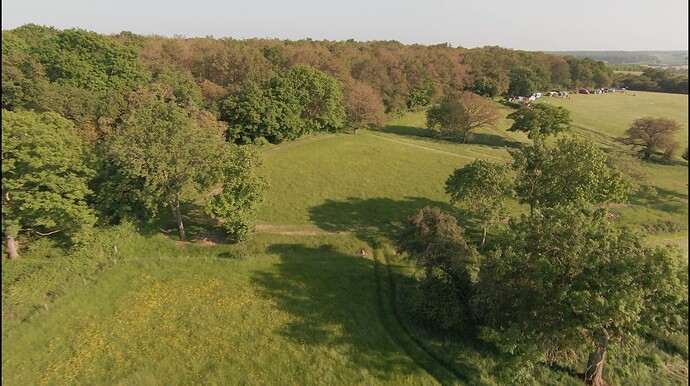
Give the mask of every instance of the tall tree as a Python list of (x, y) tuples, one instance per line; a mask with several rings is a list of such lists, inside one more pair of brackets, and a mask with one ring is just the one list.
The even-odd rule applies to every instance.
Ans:
[(507, 118), (514, 120), (513, 125), (507, 130), (512, 132), (519, 131), (526, 132), (529, 138), (535, 140), (542, 140), (547, 136), (552, 135), (556, 135), (569, 129), (568, 125), (571, 121), (569, 111), (560, 106), (552, 106), (548, 104), (541, 103), (530, 107), (523, 107), (509, 114)]
[(590, 141), (574, 138), (561, 138), (553, 148), (539, 142), (532, 146), (510, 152), (514, 160), (513, 168), (518, 174), (515, 184), (515, 189), (520, 202), (529, 204), (532, 214), (534, 209), (576, 202), (591, 204), (626, 200), (629, 191), (624, 174), (612, 169), (607, 165), (607, 155)]
[(59, 233), (68, 236), (72, 242), (80, 242), (96, 221), (94, 213), (87, 205), (86, 201), (91, 192), (87, 186), (88, 181), (94, 176), (94, 171), (88, 166), (86, 149), (77, 135), (74, 124), (54, 113), (14, 112), (2, 110), (2, 229), (10, 259), (19, 258), (18, 239), (20, 232), (29, 232), (34, 235), (43, 236)]
[(514, 96), (523, 96), (528, 97), (538, 91), (538, 87), (541, 83), (538, 76), (535, 71), (528, 67), (519, 67), (514, 69), (510, 73), (510, 80), (508, 94)]
[(498, 220), (504, 211), (504, 198), (509, 193), (511, 186), (508, 176), (508, 169), (506, 165), (480, 160), (476, 160), (471, 163), (455, 170), (447, 180), (445, 188), (446, 193), (450, 195), (452, 203), (456, 203), (467, 208), (470, 215), (479, 219), (483, 228), (482, 245), (485, 245), (488, 228)]
[(382, 100), (381, 98), (372, 87), (363, 82), (354, 80), (346, 84), (345, 89), (345, 107), (347, 114), (348, 124), (355, 128), (363, 127), (371, 123), (379, 127), (383, 126), (386, 117)]
[(487, 326), (482, 335), (506, 351), (525, 356), (530, 366), (539, 361), (555, 362), (567, 349), (573, 352), (582, 349), (591, 352), (584, 372), (586, 383), (594, 385), (604, 385), (603, 372), (607, 351), (636, 334), (658, 331), (663, 334), (678, 331), (687, 331), (688, 287), (687, 267), (677, 250), (668, 247), (656, 248), (645, 247), (639, 235), (630, 230), (613, 226), (603, 213), (566, 207), (557, 207), (544, 210), (539, 216), (525, 217), (511, 224), (510, 230), (500, 237), (493, 252), (485, 256), (481, 263), (475, 301), (476, 310)]
[(218, 130), (199, 126), (194, 118), (192, 112), (179, 106), (176, 102), (171, 90), (153, 84), (133, 94), (131, 98), (131, 109), (106, 146), (106, 153), (115, 167), (119, 168), (127, 180), (140, 181), (142, 190), (138, 197), (151, 212), (155, 213), (163, 206), (169, 206), (177, 222), (180, 238), (185, 241), (186, 237), (180, 204), (221, 180), (224, 139)]
[(285, 102), (296, 101), (300, 109), (300, 116), (309, 131), (338, 131), (343, 127), (345, 118), (345, 110), (343, 106), (343, 93), (341, 83), (334, 77), (310, 66), (298, 65), (291, 68), (281, 76), (272, 79), (269, 83), (272, 98)]
[(471, 92), (464, 91), (460, 92), (450, 92), (443, 97), (439, 104), (430, 108), (427, 112), (427, 128), (438, 131), (440, 137), (462, 143), (464, 143), (472, 138), (472, 131), (478, 128), (487, 126), (491, 127), (495, 125), (499, 117), (497, 108), (491, 101)]
[(261, 161), (256, 151), (247, 146), (236, 146), (228, 145), (226, 149), (225, 166), (224, 164), (221, 188), (219, 192), (208, 199), (205, 208), (206, 213), (212, 217), (222, 219), (228, 235), (238, 241), (245, 240), (250, 232), (254, 230), (256, 220), (257, 210), (264, 200), (264, 193), (268, 186), (267, 180), (257, 172), (261, 165)]
[(635, 120), (625, 133), (625, 137), (619, 138), (620, 142), (637, 147), (642, 148), (643, 159), (649, 160), (655, 151), (660, 150), (672, 154), (677, 149), (678, 143), (674, 138), (674, 134), (680, 130), (680, 126), (676, 121), (666, 118), (643, 117)]

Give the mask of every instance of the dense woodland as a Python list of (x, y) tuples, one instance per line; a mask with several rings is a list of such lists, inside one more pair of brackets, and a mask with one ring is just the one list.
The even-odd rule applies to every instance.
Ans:
[[(2, 32), (2, 177), (4, 250), (13, 258), (20, 258), (24, 246), (46, 235), (59, 239), (65, 248), (82, 245), (107, 224), (148, 221), (170, 209), (181, 240), (185, 241), (184, 206), (205, 196), (204, 213), (221, 220), (229, 238), (236, 242), (248, 238), (269, 182), (260, 176), (256, 145), (289, 141), (309, 134), (382, 126), (388, 116), (428, 107), (428, 128), (438, 128), (439, 137), (463, 143), (471, 139), (471, 129), (496, 122), (496, 113), (485, 105), (487, 97), (526, 96), (538, 91), (623, 86), (633, 89), (688, 93), (687, 79), (651, 69), (640, 75), (617, 76), (604, 62), (494, 47), (470, 49), (441, 46), (404, 45), (395, 41), (356, 42), (252, 40), (142, 36), (124, 32), (110, 37), (78, 29), (61, 30), (32, 24)], [(516, 110), (508, 117), (516, 122), (510, 130), (527, 132), (535, 144), (511, 151), (512, 167), (478, 160), (454, 172), (445, 185), (452, 202), (467, 209), (480, 225), (481, 245), (467, 241), (453, 217), (430, 207), (411, 216), (397, 246), (424, 271), (412, 304), (419, 316), (440, 328), (475, 325), (483, 339), (522, 361), (516, 376), (525, 376), (540, 361), (552, 364), (574, 352), (591, 352), (584, 376), (590, 384), (603, 384), (603, 368), (607, 349), (634, 337), (687, 331), (687, 276), (673, 248), (647, 248), (635, 232), (610, 225), (601, 204), (624, 201), (635, 191), (633, 178), (590, 141), (566, 138), (547, 144), (545, 138), (565, 131), (570, 120), (566, 109), (542, 105)], [(679, 125), (651, 120), (635, 122), (626, 143), (643, 148), (645, 160), (661, 150), (671, 160), (678, 148), (667, 140)], [(493, 239), (487, 239), (488, 230), (504, 217), (503, 200), (512, 193), (531, 211), (513, 220)], [(634, 134), (661, 125), (666, 134), (650, 145)]]

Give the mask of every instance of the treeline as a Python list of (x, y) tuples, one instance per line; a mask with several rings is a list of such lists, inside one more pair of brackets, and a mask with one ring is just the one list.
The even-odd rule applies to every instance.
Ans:
[(617, 74), (613, 83), (616, 87), (624, 87), (630, 90), (662, 92), (669, 93), (688, 94), (688, 76), (684, 76), (670, 71), (652, 68), (645, 68), (642, 74), (638, 75), (628, 74)]
[(571, 56), (577, 58), (588, 58), (613, 64), (628, 64), (653, 63), (657, 61), (658, 57), (648, 52), (642, 51), (556, 51), (548, 53), (561, 56)]
[(227, 111), (227, 99), (237, 100), (258, 87), (265, 95), (293, 67), (299, 65), (309, 66), (337, 80), (346, 114), (337, 130), (346, 125), (382, 124), (386, 114), (428, 105), (436, 101), (448, 88), (472, 91), (485, 96), (498, 96), (510, 93), (511, 82), (525, 77), (539, 89), (554, 88), (608, 87), (613, 79), (613, 72), (602, 63), (591, 60), (491, 47), (471, 49), (455, 48), (445, 44), (431, 46), (405, 45), (395, 41), (358, 42), (354, 41), (337, 42), (304, 40), (292, 41), (257, 39), (247, 40), (142, 36), (127, 32), (106, 36), (77, 29), (63, 30), (30, 24), (2, 33), (2, 107), (9, 110), (20, 108), (56, 112), (75, 122), (84, 137), (93, 141), (105, 135), (126, 109), (127, 94), (143, 85), (153, 82), (166, 83), (173, 89), (177, 98), (187, 100), (221, 118), (232, 121)]
[(562, 56), (571, 56), (577, 58), (590, 58), (594, 60), (606, 62), (612, 64), (665, 64), (669, 65), (681, 63), (687, 64), (688, 56), (688, 51), (550, 51), (546, 53)]

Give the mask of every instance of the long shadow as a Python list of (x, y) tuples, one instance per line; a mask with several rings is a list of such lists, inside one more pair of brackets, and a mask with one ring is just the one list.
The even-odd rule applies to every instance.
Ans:
[(323, 204), (309, 209), (310, 219), (321, 229), (332, 232), (351, 232), (355, 234), (361, 239), (367, 241), (373, 240), (380, 236), (393, 237), (401, 231), (407, 218), (417, 210), (426, 206), (433, 206), (438, 207), (447, 212), (457, 214), (456, 210), (450, 204), (421, 197), (407, 197), (402, 200), (395, 200), (388, 198), (378, 198), (364, 199), (356, 197), (349, 197), (344, 201), (328, 200)]
[(525, 145), (522, 143), (517, 141), (513, 141), (503, 136), (498, 135), (494, 134), (482, 133), (473, 133), (473, 137), (468, 143), (470, 144), (483, 145), (495, 147), (521, 148)]
[(389, 125), (377, 130), (382, 132), (395, 134), (405, 136), (423, 138), (429, 138), (433, 137), (433, 133), (430, 130), (417, 127), (409, 126), (393, 125)]
[[(472, 138), (466, 144), (472, 144), (496, 147), (520, 148), (524, 146), (524, 144), (518, 141), (514, 141), (500, 135), (484, 133), (472, 133)], [(427, 129), (409, 126), (386, 126), (378, 131), (409, 137), (418, 138), (434, 138), (433, 132)]]
[(683, 213), (687, 213), (688, 209), (688, 194), (685, 194), (670, 190), (661, 188), (656, 188), (658, 196), (654, 197), (650, 197), (639, 194), (630, 198), (630, 203), (637, 205), (641, 205), (649, 207), (653, 209), (673, 214)]
[(406, 375), (423, 374), (423, 370), (389, 337), (377, 313), (377, 290), (372, 261), (335, 250), (329, 244), (311, 248), (301, 244), (276, 244), (268, 247), (268, 252), (280, 255), (280, 260), (273, 271), (255, 272), (252, 282), (261, 291), (262, 295), (274, 301), (277, 308), (290, 314), (290, 321), (277, 332), (295, 343), (336, 351), (344, 356), (352, 369), (365, 369), (379, 380), (391, 382), (395, 379), (403, 379)]

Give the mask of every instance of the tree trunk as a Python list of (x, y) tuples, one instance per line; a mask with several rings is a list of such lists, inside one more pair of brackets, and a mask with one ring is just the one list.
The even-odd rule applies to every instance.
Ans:
[(180, 208), (179, 198), (176, 196), (174, 201), (170, 201), (170, 206), (178, 225), (178, 228), (181, 242), (186, 240), (186, 235), (182, 218)]
[(484, 245), (486, 240), (487, 232), (487, 228), (489, 227), (485, 225), (483, 228), (483, 237), (481, 245)]
[(643, 160), (649, 160), (651, 158), (652, 150), (649, 148), (645, 148), (644, 153)]
[(9, 256), (10, 259), (17, 259), (20, 257), (18, 253), (18, 241), (12, 236), (8, 234), (5, 234), (5, 241)]
[(587, 367), (585, 374), (585, 381), (588, 385), (599, 386), (604, 386), (607, 384), (603, 379), (603, 368), (605, 363), (606, 351), (606, 343), (608, 339), (605, 336), (600, 342), (599, 346), (589, 355)]

